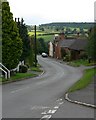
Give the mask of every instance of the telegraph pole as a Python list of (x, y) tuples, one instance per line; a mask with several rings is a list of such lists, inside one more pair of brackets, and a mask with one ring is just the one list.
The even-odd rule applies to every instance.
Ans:
[(37, 67), (37, 49), (36, 36), (36, 24), (34, 30), (35, 28), (35, 35), (34, 42), (35, 54), (35, 67)]

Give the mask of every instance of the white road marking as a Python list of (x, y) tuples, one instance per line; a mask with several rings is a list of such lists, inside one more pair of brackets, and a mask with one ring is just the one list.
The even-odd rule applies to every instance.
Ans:
[(47, 112), (45, 111), (40, 114), (47, 114)]
[(57, 102), (62, 101), (62, 99), (58, 99)]
[[(64, 104), (63, 99), (62, 99), (55, 100), (59, 103), (57, 104), (59, 105), (53, 106), (53, 111), (52, 109), (48, 111), (47, 110), (42, 112), (41, 114), (44, 115), (40, 120), (48, 120), (52, 117), (52, 113), (53, 114), (57, 111), (61, 104), (62, 106), (63, 102)], [(51, 108), (49, 107), (45, 107), (45, 109), (47, 108)]]
[(51, 107), (43, 106), (34, 106), (30, 109), (33, 110), (43, 109), (47, 109)]
[(50, 110), (49, 109), (48, 114), (53, 114), (58, 110)]
[(30, 88), (31, 87), (27, 87), (19, 89), (12, 91), (11, 92), (11, 93), (15, 93), (23, 90), (26, 89)]
[(65, 102), (61, 102), (59, 103), (60, 105), (64, 103)]
[(45, 115), (39, 120), (44, 120), (42, 119), (46, 120), (45, 119), (47, 120), (51, 118), (53, 116), (51, 115)]
[(53, 107), (56, 109), (57, 109), (60, 107), (58, 106)]

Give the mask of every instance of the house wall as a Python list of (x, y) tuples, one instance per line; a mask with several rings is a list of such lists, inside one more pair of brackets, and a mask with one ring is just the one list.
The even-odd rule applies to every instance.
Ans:
[(53, 57), (53, 46), (52, 42), (49, 42), (49, 56), (52, 57)]
[(58, 39), (59, 40), (55, 41), (54, 46), (54, 58), (61, 59), (62, 58), (61, 53), (61, 48), (59, 44), (57, 43), (60, 41), (65, 39), (64, 33), (60, 33), (59, 37), (58, 35)]
[(54, 53), (54, 57), (58, 59), (61, 59), (61, 49), (59, 45), (58, 44), (57, 42), (55, 45)]

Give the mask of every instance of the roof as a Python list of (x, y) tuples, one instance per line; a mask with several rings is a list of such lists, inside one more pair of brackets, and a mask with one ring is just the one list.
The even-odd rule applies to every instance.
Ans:
[(59, 44), (61, 47), (69, 47), (73, 44), (75, 40), (74, 39), (70, 39), (70, 40), (65, 39), (65, 40), (60, 41)]
[(88, 40), (87, 42), (87, 40), (75, 39), (66, 39), (59, 42), (60, 47), (64, 47), (65, 49), (65, 47), (75, 50), (85, 50), (85, 49), (87, 45)]
[(88, 42), (87, 40), (82, 40), (79, 39), (75, 40), (75, 41), (70, 47), (70, 49), (79, 50), (85, 50), (86, 47)]

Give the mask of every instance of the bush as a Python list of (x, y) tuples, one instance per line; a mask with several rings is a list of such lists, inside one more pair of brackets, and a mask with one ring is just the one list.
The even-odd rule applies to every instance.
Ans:
[(26, 73), (28, 71), (28, 67), (25, 65), (20, 65), (19, 68), (19, 72), (22, 73)]

